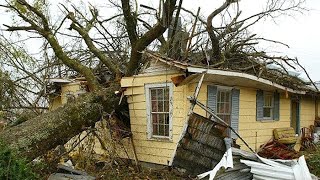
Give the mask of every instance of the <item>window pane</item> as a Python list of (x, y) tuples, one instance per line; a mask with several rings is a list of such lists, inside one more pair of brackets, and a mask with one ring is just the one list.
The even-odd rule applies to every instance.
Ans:
[(156, 89), (152, 89), (150, 90), (151, 94), (151, 100), (156, 100), (156, 96), (157, 98), (156, 93)]
[(165, 124), (169, 124), (169, 114), (165, 114)]
[(169, 101), (165, 100), (167, 101), (164, 101), (164, 112), (169, 112)]
[(152, 114), (152, 122), (154, 123), (158, 123), (159, 122), (158, 118), (158, 114)]
[(263, 117), (269, 117), (270, 119), (271, 115), (271, 108), (264, 108), (263, 111)]
[(164, 125), (159, 125), (159, 134), (158, 135), (162, 136), (166, 135), (164, 133)]
[(163, 100), (164, 98), (164, 93), (162, 88), (160, 89), (161, 88), (157, 89), (157, 99), (159, 100)]
[(159, 124), (164, 124), (164, 114), (158, 114), (159, 118)]
[(159, 133), (158, 124), (153, 124), (153, 135), (158, 135)]
[(225, 93), (224, 92), (220, 92), (221, 98), (220, 102), (225, 102)]
[(156, 99), (155, 101), (151, 101), (152, 109), (151, 111), (154, 112), (158, 112), (157, 107), (158, 105)]
[(220, 113), (224, 113), (225, 112), (224, 109), (224, 104), (222, 103), (218, 103), (220, 104), (219, 107), (220, 105), (219, 112)]
[(228, 102), (226, 103), (225, 104), (225, 113), (228, 113), (229, 115), (230, 111), (230, 103)]
[(264, 98), (264, 106), (267, 107), (272, 107), (272, 96), (270, 95), (265, 95)]
[(169, 136), (169, 125), (166, 125), (165, 128), (165, 136)]
[(226, 93), (225, 102), (230, 102), (230, 92), (226, 91), (225, 93), (225, 95)]
[(161, 100), (159, 100), (158, 103), (158, 112), (164, 112), (164, 102)]
[(164, 98), (165, 100), (169, 100), (169, 88), (165, 88), (164, 91)]

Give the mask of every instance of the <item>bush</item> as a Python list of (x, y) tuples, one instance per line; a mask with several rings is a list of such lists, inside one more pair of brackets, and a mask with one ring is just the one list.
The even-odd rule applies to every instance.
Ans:
[(30, 180), (39, 179), (39, 178), (36, 173), (34, 173), (32, 169), (25, 159), (18, 157), (15, 152), (14, 152), (4, 143), (0, 141), (0, 179), (15, 180)]
[(311, 152), (307, 154), (306, 153), (306, 158), (307, 164), (311, 173), (317, 176), (320, 176), (320, 145), (317, 145), (316, 150), (316, 151)]

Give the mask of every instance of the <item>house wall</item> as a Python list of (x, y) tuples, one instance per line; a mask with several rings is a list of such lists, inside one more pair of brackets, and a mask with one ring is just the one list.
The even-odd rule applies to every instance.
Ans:
[(78, 82), (74, 83), (72, 83), (66, 84), (61, 86), (61, 103), (63, 104), (67, 103), (67, 98), (66, 94), (69, 93), (71, 93), (76, 96), (76, 91), (77, 93), (80, 89), (80, 83)]
[(305, 97), (301, 99), (301, 108), (300, 112), (301, 120), (300, 127), (310, 127), (310, 125), (314, 125), (315, 115), (316, 114), (315, 109), (316, 105), (315, 104), (315, 99), (314, 99), (310, 97)]
[(53, 97), (50, 101), (49, 107), (49, 111), (52, 111), (58, 108), (58, 107), (62, 106), (61, 97), (60, 95), (58, 96)]
[[(291, 126), (291, 102), (290, 98), (286, 98), (285, 93), (280, 93), (280, 117), (279, 121), (256, 121), (256, 90), (248, 88), (240, 88), (240, 96), (239, 129), (239, 134), (242, 136), (252, 149), (259, 149), (260, 145), (266, 142), (273, 137), (273, 128), (282, 128)], [(305, 127), (309, 127), (314, 124), (315, 116), (315, 102), (312, 98), (302, 96), (300, 103), (300, 128)], [(241, 140), (238, 139), (237, 142), (241, 147), (243, 149), (248, 150), (248, 149)]]
[[(267, 141), (272, 138), (273, 134), (273, 129), (276, 128), (286, 127), (290, 127), (290, 98), (286, 98), (284, 93), (280, 95), (280, 121), (256, 121), (256, 89), (249, 88), (243, 87), (236, 87), (240, 89), (239, 115), (239, 134), (249, 145), (254, 150)], [(204, 82), (200, 91), (198, 99), (200, 101), (204, 104), (207, 104), (207, 85), (211, 84), (213, 83)], [(195, 89), (196, 83), (188, 86), (189, 94), (190, 96)], [(196, 106), (195, 111), (201, 115), (206, 116), (206, 112)], [(236, 142), (245, 150), (249, 150), (239, 138)]]
[[(124, 78), (122, 78), (121, 83), (121, 87), (128, 87), (124, 93), (127, 97), (128, 105), (129, 103), (130, 114), (131, 130), (133, 134), (133, 140), (137, 154), (137, 157), (140, 161), (156, 163), (160, 164), (167, 165), (171, 158), (177, 143), (180, 137), (181, 132), (184, 124), (186, 112), (186, 108), (187, 104), (186, 96), (190, 90), (186, 86), (174, 87), (173, 90), (173, 117), (172, 121), (173, 125), (172, 132), (173, 130), (173, 136), (172, 141), (167, 140), (163, 140), (147, 139), (147, 119), (146, 104), (145, 89), (144, 87), (145, 83), (156, 83), (171, 82), (171, 77), (176, 76), (181, 74), (165, 74), (167, 75), (145, 76), (141, 75), (139, 76)], [(132, 152), (130, 144), (126, 138), (124, 141), (128, 150), (128, 152)]]
[(317, 113), (316, 111), (317, 119), (319, 119), (320, 117), (320, 102), (319, 97), (316, 103), (317, 103)]
[[(179, 75), (180, 74), (172, 74), (170, 75), (158, 75), (152, 76), (148, 75), (123, 78), (121, 82), (122, 87), (127, 87), (125, 94), (127, 96), (130, 110), (131, 128), (138, 158), (141, 161), (156, 163), (166, 165), (170, 161), (180, 135), (182, 128), (184, 124), (189, 107), (189, 103), (186, 97), (193, 94), (197, 83), (194, 83), (173, 88), (173, 141), (160, 141), (147, 139), (147, 124), (145, 92), (144, 87), (145, 83), (156, 83), (171, 82), (171, 77)], [(256, 121), (256, 89), (244, 87), (236, 87), (240, 89), (239, 116), (239, 134), (249, 145), (254, 150), (259, 148), (261, 144), (265, 143), (273, 137), (273, 128), (283, 128), (291, 126), (291, 102), (290, 97), (286, 97), (284, 92), (280, 93), (280, 120), (276, 121)], [(308, 127), (314, 123), (315, 113), (315, 101), (311, 98), (302, 97), (301, 102), (301, 118), (300, 127)], [(213, 82), (203, 82), (199, 93), (198, 100), (204, 104), (207, 104), (207, 86)], [(206, 112), (200, 108), (196, 106), (194, 112), (206, 117)], [(239, 138), (236, 142), (245, 150), (249, 150)], [(131, 146), (128, 140), (123, 140), (129, 149)], [(130, 152), (133, 150), (127, 150)]]
[[(290, 118), (290, 98), (286, 98), (284, 93), (280, 93), (280, 117), (278, 121), (269, 121), (271, 120), (263, 121), (256, 121), (256, 89), (242, 87), (240, 90), (240, 98), (239, 107), (240, 105), (239, 114), (239, 133), (242, 138), (248, 143), (250, 147), (254, 150), (258, 149), (260, 145), (266, 142), (272, 138), (273, 134), (273, 129), (276, 128), (290, 127), (291, 122)], [(241, 147), (242, 149), (249, 150), (240, 139), (238, 139), (237, 142)]]
[(66, 94), (68, 93), (72, 93), (72, 94), (76, 95), (76, 91), (77, 93), (80, 89), (80, 83), (71, 83), (67, 84), (61, 85), (61, 94), (52, 98), (50, 103), (49, 106), (49, 110), (51, 111), (56, 109), (62, 106), (66, 103), (67, 103), (67, 98)]

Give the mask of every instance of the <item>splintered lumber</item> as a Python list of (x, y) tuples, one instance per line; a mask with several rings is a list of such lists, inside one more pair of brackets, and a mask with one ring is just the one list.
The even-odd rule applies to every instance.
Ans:
[(28, 160), (32, 160), (37, 157), (44, 154), (58, 145), (62, 145), (69, 141), (73, 137), (83, 131), (85, 127), (94, 126), (95, 122), (100, 120), (103, 112), (111, 112), (119, 100), (119, 98), (114, 95), (114, 91), (119, 89), (119, 85), (115, 85), (101, 91), (89, 93), (77, 98), (74, 102), (68, 103), (64, 106), (50, 112), (46, 113), (15, 126), (6, 129), (0, 133), (0, 139), (9, 145), (9, 147), (17, 151), (20, 156), (24, 157)]

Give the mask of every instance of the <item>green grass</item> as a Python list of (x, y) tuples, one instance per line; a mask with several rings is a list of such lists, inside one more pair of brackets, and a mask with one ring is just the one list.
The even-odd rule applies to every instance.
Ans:
[(316, 151), (306, 152), (304, 153), (306, 158), (307, 164), (311, 173), (319, 177), (320, 177), (320, 145), (317, 145)]

